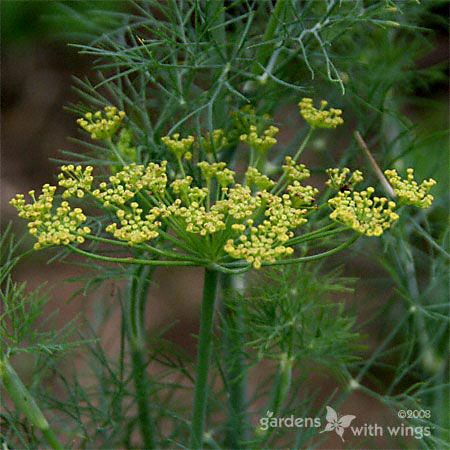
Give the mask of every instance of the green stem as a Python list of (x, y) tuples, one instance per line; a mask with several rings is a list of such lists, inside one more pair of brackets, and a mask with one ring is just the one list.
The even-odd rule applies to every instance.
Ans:
[(198, 350), (197, 363), (197, 371), (195, 387), (193, 411), (191, 435), (191, 448), (197, 450), (203, 448), (203, 439), (206, 410), (208, 383), (208, 374), (211, 356), (211, 350), (214, 307), (217, 288), (218, 274), (216, 271), (205, 269), (203, 295), (201, 310), (200, 326)]
[(335, 227), (335, 224), (331, 224), (331, 225), (316, 231), (302, 235), (297, 236), (293, 238), (286, 242), (286, 245), (293, 246), (291, 245), (296, 245), (307, 242), (313, 240), (323, 239), (340, 233), (348, 231), (348, 227)]
[(180, 170), (180, 173), (184, 179), (185, 175), (186, 177), (185, 173), (184, 168), (183, 166), (181, 157), (177, 155), (177, 163)]
[(243, 449), (246, 438), (246, 434), (248, 423), (246, 415), (247, 391), (247, 375), (242, 355), (243, 339), (243, 334), (242, 311), (239, 304), (234, 308), (229, 307), (227, 300), (234, 283), (237, 277), (230, 275), (222, 275), (221, 278), (223, 305), (223, 336), (225, 352), (225, 372), (229, 402), (229, 416), (226, 430), (225, 445), (228, 448), (236, 448)]
[[(184, 255), (167, 250), (155, 248), (145, 243), (142, 244), (133, 246), (133, 248), (140, 250), (147, 251), (155, 254), (159, 256), (165, 256), (165, 257), (183, 260), (190, 259), (199, 261), (203, 262), (199, 258), (193, 257), (189, 255)], [(129, 242), (115, 240), (101, 237), (102, 236), (87, 235), (86, 239), (107, 244), (121, 247), (130, 248)]]
[(32, 425), (41, 431), (51, 448), (55, 450), (63, 450), (63, 447), (50, 427), (45, 417), (31, 394), (25, 386), (9, 362), (7, 358), (3, 357), (0, 361), (0, 379), (5, 389), (9, 394), (17, 409), (25, 415)]
[(291, 384), (293, 359), (286, 354), (283, 354), (280, 361), (277, 372), (274, 389), (271, 401), (271, 405), (270, 409), (274, 414), (275, 416), (279, 413), (284, 402), (289, 392)]
[(264, 265), (283, 265), (304, 262), (313, 261), (328, 257), (333, 255), (347, 248), (353, 244), (361, 235), (357, 234), (347, 241), (336, 247), (330, 250), (320, 253), (308, 256), (296, 258), (277, 261), (273, 263), (261, 264)]
[(138, 259), (130, 257), (109, 257), (88, 252), (80, 249), (72, 245), (67, 245), (73, 252), (89, 258), (107, 262), (117, 263), (132, 264), (152, 266), (198, 266), (199, 263), (192, 261), (167, 261), (146, 259)]
[(139, 424), (142, 438), (145, 449), (152, 449), (156, 448), (154, 441), (154, 425), (149, 406), (151, 396), (150, 387), (150, 381), (147, 373), (145, 337), (145, 308), (149, 284), (149, 278), (153, 269), (141, 266), (132, 274), (132, 279), (130, 283), (130, 302), (128, 310), (129, 315), (128, 320), (128, 334), (133, 372), (133, 378), (137, 403)]

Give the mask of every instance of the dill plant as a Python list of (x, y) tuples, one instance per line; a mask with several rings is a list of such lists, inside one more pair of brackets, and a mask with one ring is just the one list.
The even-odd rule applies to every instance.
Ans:
[[(357, 188), (364, 180), (361, 171), (344, 167), (357, 147), (350, 148), (339, 165), (327, 171), (329, 179), (323, 192), (304, 182), (312, 172), (299, 162), (321, 128), (330, 133), (343, 124), (342, 111), (322, 101), (318, 107), (302, 92), (313, 87), (310, 78), (321, 77), (336, 91), (346, 93), (346, 74), (337, 68), (338, 62), (350, 49), (343, 33), (359, 36), (364, 26), (380, 27), (377, 33), (388, 35), (402, 25), (394, 19), (403, 5), (376, 1), (366, 8), (361, 2), (254, 2), (153, 2), (134, 2), (129, 11), (110, 13), (111, 27), (101, 36), (86, 36), (91, 42), (77, 45), (81, 52), (97, 58), (98, 81), (76, 80), (76, 88), (84, 103), (71, 107), (90, 140), (73, 140), (88, 152), (62, 152), (66, 160), (57, 179), (62, 195), (55, 195), (56, 187), (47, 184), (31, 204), (20, 194), (12, 202), (37, 240), (36, 249), (63, 245), (63, 257), (73, 254), (117, 266), (117, 275), (128, 278), (130, 287), (123, 301), (123, 334), (128, 340), (129, 380), (118, 382), (122, 393), (112, 396), (111, 403), (121, 402), (122, 395), (132, 398), (137, 404), (136, 418), (129, 423), (131, 431), (101, 434), (84, 429), (83, 445), (136, 446), (130, 442), (137, 423), (140, 431), (138, 445), (144, 448), (174, 447), (252, 448), (282, 445), (276, 431), (262, 432), (251, 423), (250, 410), (260, 395), (275, 414), (298, 410), (293, 392), (305, 383), (292, 383), (297, 363), (310, 359), (331, 367), (347, 382), (350, 390), (365, 390), (394, 409), (415, 401), (427, 387), (419, 387), (414, 395), (390, 395), (411, 366), (405, 364), (383, 396), (363, 386), (362, 380), (394, 335), (394, 330), (376, 353), (361, 362), (355, 358), (356, 336), (352, 319), (326, 298), (332, 291), (346, 289), (339, 277), (326, 284), (326, 275), (309, 267), (318, 259), (328, 258), (352, 245), (360, 235), (381, 237), (387, 244), (413, 213), (401, 204), (427, 208), (432, 205), (434, 180), (415, 181), (411, 170), (388, 169), (381, 177), (382, 186), (392, 187), (387, 193), (374, 195), (375, 187)], [(205, 269), (196, 372), (187, 376), (195, 382), (192, 408), (182, 414), (170, 402), (171, 384), (158, 387), (157, 379), (148, 375), (148, 344), (144, 322), (148, 289), (155, 267), (199, 266)], [(298, 105), (305, 124), (279, 157), (270, 158), (280, 128), (271, 116), (278, 107), (303, 98)], [(260, 390), (250, 399), (246, 388), (248, 371), (266, 359), (275, 362), (269, 380), (271, 393)], [(423, 348), (422, 365), (442, 378), (443, 363), (426, 332), (423, 317), (414, 319)], [(251, 284), (248, 288), (236, 289), (246, 273), (270, 266), (278, 267), (261, 292)], [(310, 429), (289, 437), (286, 445), (301, 449), (318, 439)], [(222, 301), (220, 322), (222, 342), (213, 339), (215, 301), (220, 290)], [(410, 298), (416, 303), (420, 296), (411, 263), (406, 273)], [(165, 363), (186, 377), (186, 372), (171, 349)], [(227, 411), (225, 424), (215, 424), (211, 417), (214, 410)], [(346, 98), (358, 110), (357, 86), (352, 84)], [(445, 250), (421, 226), (416, 224), (440, 254), (445, 257)], [(209, 393), (217, 375), (225, 390), (216, 397)], [(174, 431), (164, 436), (160, 425), (170, 418)], [(300, 406), (305, 413), (309, 409), (307, 393), (303, 393)], [(61, 15), (73, 17), (73, 10), (61, 4)], [(411, 258), (408, 248), (402, 246), (397, 257)], [(100, 264), (105, 279), (115, 271)], [(371, 135), (369, 119), (360, 129)], [(69, 413), (78, 400), (75, 394), (73, 406), (59, 406)], [(219, 370), (211, 374), (211, 358)], [(402, 272), (385, 262), (393, 274)], [(95, 353), (102, 366), (106, 364), (102, 355)], [(48, 443), (58, 449), (53, 435)], [(439, 312), (425, 317), (440, 319)], [(27, 406), (15, 404), (25, 414)], [(445, 442), (440, 435), (432, 443)], [(440, 339), (447, 333), (443, 324)], [(402, 279), (392, 276), (399, 286)], [(168, 390), (167, 398), (158, 392)]]

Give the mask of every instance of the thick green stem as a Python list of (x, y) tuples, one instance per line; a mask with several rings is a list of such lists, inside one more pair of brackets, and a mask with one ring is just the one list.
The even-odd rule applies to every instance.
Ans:
[(150, 381), (147, 372), (145, 338), (145, 308), (149, 284), (152, 268), (140, 266), (133, 274), (130, 284), (130, 293), (128, 313), (128, 335), (131, 355), (131, 359), (136, 398), (138, 410), (138, 419), (143, 443), (145, 450), (156, 448), (154, 440), (155, 429), (149, 406), (150, 404)]
[(243, 340), (243, 333), (242, 312), (239, 304), (234, 308), (230, 308), (226, 301), (237, 277), (223, 274), (221, 277), (223, 304), (222, 308), (224, 321), (223, 328), (223, 336), (225, 351), (225, 372), (227, 387), (229, 398), (229, 415), (226, 429), (225, 444), (226, 448), (236, 448), (243, 449), (247, 438), (246, 433), (248, 429), (248, 421), (246, 415), (247, 391), (247, 376), (242, 354)]
[(216, 271), (205, 269), (203, 295), (201, 310), (200, 326), (197, 361), (197, 371), (194, 398), (191, 437), (191, 448), (197, 450), (203, 448), (203, 439), (208, 387), (208, 375), (211, 356), (212, 333), (213, 325), (214, 308), (217, 289), (218, 274)]
[(0, 361), (0, 379), (3, 386), (10, 396), (16, 407), (19, 411), (25, 415), (32, 425), (41, 431), (51, 448), (55, 450), (63, 450), (63, 447), (50, 427), (45, 417), (31, 394), (22, 382), (18, 375), (10, 364), (7, 358), (3, 357)]

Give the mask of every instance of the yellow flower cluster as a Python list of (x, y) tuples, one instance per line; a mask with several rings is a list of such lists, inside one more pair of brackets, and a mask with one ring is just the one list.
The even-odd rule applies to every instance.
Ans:
[(403, 179), (400, 177), (395, 169), (387, 170), (384, 172), (396, 195), (399, 202), (408, 205), (413, 205), (422, 208), (428, 208), (432, 204), (434, 197), (429, 192), (432, 187), (436, 184), (435, 180), (431, 178), (419, 184), (414, 180), (414, 169), (408, 167), (407, 172), (407, 178)]
[(213, 209), (226, 213), (234, 219), (234, 220), (241, 221), (252, 216), (255, 210), (261, 206), (261, 198), (257, 196), (253, 196), (250, 187), (237, 184), (235, 186), (229, 189), (222, 189), (222, 191), (227, 197), (226, 199), (218, 201), (213, 207)]
[(279, 129), (274, 126), (269, 126), (266, 130), (265, 129), (260, 137), (257, 132), (257, 127), (251, 124), (250, 129), (248, 134), (243, 134), (240, 136), (240, 140), (248, 145), (256, 151), (263, 153), (269, 150), (273, 146), (277, 143), (277, 141), (274, 136), (278, 133)]
[(132, 202), (130, 205), (132, 211), (128, 212), (123, 209), (117, 210), (116, 214), (120, 222), (120, 227), (115, 223), (111, 224), (106, 227), (106, 231), (112, 234), (117, 239), (125, 241), (131, 246), (148, 241), (157, 237), (158, 235), (158, 229), (162, 223), (156, 220), (160, 214), (160, 210), (157, 208), (152, 208), (148, 214), (142, 220), (142, 210), (137, 202)]
[(291, 185), (288, 186), (286, 190), (290, 197), (293, 205), (297, 208), (305, 207), (310, 206), (315, 202), (315, 199), (320, 190), (312, 186), (308, 185), (304, 186), (298, 181), (293, 181)]
[(90, 228), (82, 225), (86, 222), (86, 217), (80, 208), (72, 209), (67, 201), (63, 201), (54, 213), (53, 210), (54, 198), (56, 187), (45, 184), (42, 189), (41, 195), (36, 199), (34, 191), (28, 192), (34, 203), (26, 204), (23, 194), (18, 194), (9, 203), (17, 209), (20, 217), (25, 219), (29, 222), (28, 227), (30, 234), (37, 238), (37, 243), (33, 246), (36, 250), (47, 246), (56, 245), (67, 245), (73, 242), (80, 243), (84, 242), (84, 237), (91, 232)]
[(250, 186), (254, 186), (261, 190), (267, 190), (272, 188), (275, 184), (275, 182), (267, 177), (267, 176), (260, 173), (255, 167), (249, 166), (245, 174), (247, 184)]
[(84, 115), (84, 117), (77, 120), (78, 125), (90, 134), (92, 139), (97, 140), (103, 140), (111, 138), (120, 126), (125, 116), (125, 111), (119, 111), (115, 106), (106, 106), (103, 111), (98, 111), (94, 113), (89, 112)]
[(347, 226), (362, 234), (369, 236), (380, 236), (384, 231), (392, 226), (399, 218), (398, 214), (394, 212), (396, 204), (383, 197), (372, 197), (375, 188), (369, 187), (365, 190), (360, 192), (347, 190), (343, 192), (338, 192), (337, 196), (329, 200), (328, 203), (333, 209), (330, 218)]
[(205, 205), (205, 200), (210, 194), (209, 189), (205, 187), (201, 188), (195, 186), (191, 187), (193, 178), (188, 176), (181, 179), (177, 179), (171, 183), (171, 187), (174, 194), (178, 196), (173, 203), (168, 206), (164, 205), (160, 207), (162, 217), (166, 218), (170, 216), (181, 219), (185, 230), (191, 233), (199, 234), (203, 236), (214, 233), (225, 228), (224, 216), (220, 211), (212, 209), (210, 211)]
[[(307, 222), (306, 218), (303, 216), (307, 213), (307, 209), (300, 209), (293, 206), (292, 201), (289, 194), (283, 194), (280, 196), (268, 193), (269, 192), (261, 191), (261, 196), (267, 204), (265, 215), (270, 222), (275, 227), (273, 230), (279, 239), (285, 241), (294, 234), (288, 230), (296, 228)], [(282, 238), (280, 237), (286, 234), (286, 238)]]
[(224, 249), (230, 256), (236, 259), (244, 259), (251, 264), (256, 270), (261, 267), (263, 262), (272, 263), (285, 256), (291, 255), (293, 251), (292, 247), (285, 246), (281, 244), (276, 245), (277, 239), (272, 236), (271, 228), (266, 224), (251, 227), (249, 235), (243, 234), (238, 238), (240, 242), (236, 244), (232, 239), (228, 240)]
[(310, 177), (310, 171), (302, 164), (296, 164), (292, 157), (288, 156), (285, 159), (285, 163), (282, 167), (283, 171), (286, 175), (287, 179), (291, 181), (301, 181), (305, 179)]
[(201, 161), (197, 165), (201, 172), (203, 177), (208, 184), (213, 177), (217, 179), (218, 184), (223, 187), (232, 184), (234, 180), (235, 173), (226, 167), (226, 163), (222, 162), (216, 163), (209, 163), (205, 161)]
[[(174, 216), (183, 219), (186, 231), (204, 236), (215, 233), (221, 230), (225, 229), (224, 216), (218, 209), (212, 209), (208, 211), (207, 208), (198, 201), (192, 201), (187, 207), (182, 205), (181, 200), (177, 199), (172, 205), (167, 208), (168, 212)], [(208, 195), (208, 191), (206, 191), (204, 196)], [(190, 199), (193, 198), (191, 194)], [(199, 190), (198, 192), (204, 192)]]
[(191, 176), (186, 176), (186, 177), (179, 179), (174, 180), (170, 185), (174, 193), (179, 196), (186, 202), (188, 201), (188, 195), (193, 179)]
[(328, 103), (326, 100), (322, 100), (320, 104), (320, 109), (316, 109), (313, 104), (313, 100), (310, 98), (303, 98), (299, 103), (300, 114), (311, 127), (316, 128), (335, 128), (344, 122), (341, 116), (342, 114), (342, 110), (333, 108), (325, 109)]
[(162, 161), (161, 164), (151, 163), (146, 166), (134, 164), (134, 163), (124, 167), (123, 170), (109, 177), (110, 185), (105, 182), (100, 183), (99, 188), (93, 191), (92, 195), (101, 201), (106, 208), (112, 205), (123, 205), (134, 197), (140, 190), (145, 190), (153, 194), (160, 194), (164, 192), (166, 187), (167, 181), (166, 169), (167, 161)]
[(356, 170), (352, 173), (349, 168), (330, 168), (325, 171), (329, 175), (329, 180), (327, 180), (326, 184), (335, 190), (353, 190), (354, 186), (363, 181), (363, 176), (361, 171)]
[(194, 143), (194, 137), (190, 135), (185, 138), (180, 138), (180, 133), (176, 133), (171, 136), (166, 136), (161, 138), (161, 140), (166, 147), (175, 155), (177, 159), (181, 160), (183, 157), (187, 160), (192, 159), (192, 154), (190, 151)]
[(61, 167), (61, 172), (58, 176), (58, 185), (66, 189), (62, 194), (63, 198), (75, 197), (79, 198), (83, 198), (85, 194), (85, 191), (90, 191), (92, 186), (93, 178), (92, 174), (93, 168), (92, 166), (87, 166), (84, 168), (79, 165), (75, 167), (74, 165), (65, 165)]
[(247, 219), (246, 224), (248, 225), (247, 234), (244, 231), (246, 227), (242, 224), (238, 230), (242, 232), (236, 241), (230, 238), (223, 249), (232, 257), (238, 259), (244, 259), (253, 265), (253, 267), (259, 269), (264, 262), (273, 263), (278, 259), (293, 253), (293, 248), (284, 244), (293, 236), (292, 230), (303, 224), (307, 221), (304, 216), (307, 211), (293, 207), (289, 195), (285, 194), (281, 196), (271, 194), (266, 191), (262, 191), (258, 194), (266, 207), (264, 214), (265, 218), (260, 225), (253, 226), (254, 219)]

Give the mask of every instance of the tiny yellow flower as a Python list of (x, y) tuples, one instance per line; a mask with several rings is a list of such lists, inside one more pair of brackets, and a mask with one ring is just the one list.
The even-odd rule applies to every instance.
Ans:
[(319, 192), (318, 188), (308, 185), (303, 185), (298, 181), (293, 181), (293, 183), (286, 188), (287, 192), (291, 199), (293, 205), (297, 208), (305, 207), (310, 206), (315, 202), (315, 199)]

